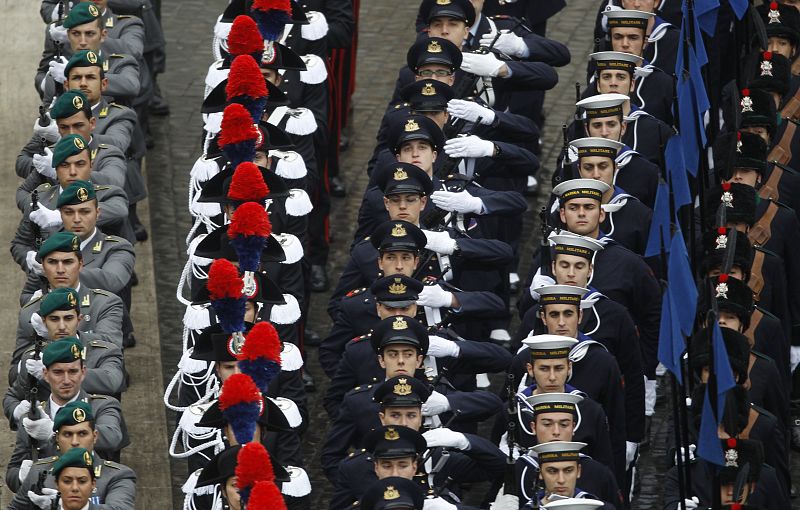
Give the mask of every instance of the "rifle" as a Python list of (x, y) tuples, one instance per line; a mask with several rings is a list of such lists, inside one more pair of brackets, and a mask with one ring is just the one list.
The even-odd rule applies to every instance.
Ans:
[[(39, 418), (39, 414), (37, 410), (38, 390), (38, 379), (33, 375), (29, 373), (29, 380), (30, 388), (27, 397), (31, 407), (28, 413), (28, 419), (35, 420)], [(33, 359), (40, 359), (44, 343), (43, 338), (37, 334), (35, 341), (35, 346)], [(34, 438), (30, 437), (31, 453), (31, 459), (35, 462), (38, 458), (38, 451), (37, 442)]]
[[(583, 119), (581, 113), (581, 108), (576, 106), (574, 116), (574, 124), (576, 132), (580, 136), (584, 136), (585, 128)], [(575, 102), (578, 103), (581, 99), (581, 86), (579, 82), (575, 82)]]
[[(37, 250), (41, 247), (42, 241), (42, 236), (40, 226), (34, 222), (31, 222), (31, 229), (34, 235), (34, 245)], [(35, 211), (39, 209), (38, 198), (38, 190), (34, 190), (31, 194), (31, 211)]]
[(504, 482), (504, 494), (509, 494), (519, 496), (520, 492), (519, 481), (516, 476), (515, 468), (514, 449), (518, 443), (517, 416), (518, 411), (517, 406), (515, 383), (515, 375), (510, 372), (507, 376), (507, 435), (508, 453), (506, 461), (506, 466)]
[[(58, 4), (58, 19), (56, 23), (59, 26), (63, 25), (63, 21), (66, 9), (66, 5), (65, 5), (68, 0), (61, 0)], [(62, 42), (53, 40), (55, 51), (55, 58), (58, 59), (63, 55), (62, 47)], [(60, 95), (64, 92), (64, 88), (63, 84), (54, 79), (55, 93), (56, 97)]]

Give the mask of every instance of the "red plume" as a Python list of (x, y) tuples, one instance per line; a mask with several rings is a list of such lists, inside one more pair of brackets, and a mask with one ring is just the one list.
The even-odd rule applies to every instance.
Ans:
[(237, 488), (241, 490), (253, 486), (256, 482), (263, 481), (273, 482), (275, 477), (271, 460), (269, 454), (263, 445), (258, 442), (249, 442), (244, 445), (237, 455), (237, 462), (235, 470)]
[(773, 10), (777, 10), (778, 8), (778, 3), (774, 1), (770, 3), (770, 9)]
[(726, 227), (719, 227), (717, 231), (719, 235), (725, 235), (727, 234), (727, 230)]
[(244, 54), (238, 56), (234, 59), (230, 70), (226, 87), (226, 94), (229, 102), (235, 97), (246, 96), (253, 98), (259, 98), (266, 97), (268, 94), (264, 78), (257, 63), (251, 55)]
[(218, 143), (221, 148), (225, 146), (240, 143), (246, 141), (258, 139), (258, 131), (253, 122), (251, 115), (243, 105), (234, 103), (227, 106), (223, 112), (223, 117), (221, 123), (221, 130)]
[(763, 51), (763, 56), (764, 60), (768, 61), (771, 60), (772, 56), (772, 52), (770, 51), (765, 51), (764, 53)]
[(227, 40), (229, 54), (238, 55), (258, 53), (263, 52), (263, 48), (264, 42), (261, 36), (256, 23), (250, 16), (244, 15), (239, 15), (234, 19)]
[(226, 259), (215, 259), (211, 265), (208, 273), (207, 286), (211, 300), (230, 298), (237, 299), (242, 296), (243, 288), (243, 282), (238, 270), (231, 262)]
[(744, 96), (748, 96), (750, 95), (750, 91), (749, 88), (744, 88), (746, 89), (742, 89), (742, 95)]
[(269, 189), (264, 181), (262, 174), (258, 167), (254, 164), (250, 162), (242, 162), (236, 169), (232, 178), (227, 196), (230, 199), (241, 202), (256, 201), (262, 201), (269, 193)]
[(219, 407), (222, 411), (232, 406), (243, 403), (263, 402), (262, 396), (258, 388), (250, 377), (244, 374), (233, 374), (227, 378), (223, 384), (219, 399)]
[(261, 481), (256, 483), (252, 490), (247, 506), (247, 510), (286, 510), (286, 506), (280, 491), (276, 484), (272, 482)]
[(249, 236), (268, 237), (272, 231), (270, 222), (267, 213), (262, 204), (255, 202), (246, 202), (237, 208), (233, 213), (227, 234), (231, 239), (237, 236)]
[(728, 280), (729, 276), (727, 273), (723, 273), (719, 275), (718, 280), (721, 283), (726, 283)]
[(723, 191), (729, 191), (731, 187), (731, 183), (727, 182), (721, 184)]
[(736, 448), (737, 446), (737, 442), (736, 438), (731, 437), (726, 440), (726, 443), (729, 448)]
[(278, 10), (290, 13), (292, 12), (291, 4), (291, 0), (254, 0), (251, 8), (253, 9), (265, 11), (274, 10)]
[(275, 328), (268, 322), (258, 322), (247, 335), (239, 359), (251, 359), (264, 358), (280, 362), (281, 342)]

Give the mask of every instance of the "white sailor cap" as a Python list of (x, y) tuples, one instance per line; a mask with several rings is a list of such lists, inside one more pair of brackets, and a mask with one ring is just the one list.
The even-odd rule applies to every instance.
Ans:
[(574, 147), (577, 152), (579, 158), (587, 156), (601, 156), (615, 159), (619, 150), (623, 148), (624, 144), (615, 140), (598, 137), (587, 137), (574, 140), (570, 142), (571, 147)]
[(604, 117), (616, 115), (623, 115), (623, 104), (630, 99), (625, 94), (613, 93), (608, 94), (599, 94), (581, 100), (576, 103), (576, 106), (584, 109), (588, 118)]
[(595, 61), (598, 71), (606, 69), (622, 69), (632, 74), (636, 67), (640, 67), (644, 61), (643, 57), (629, 53), (612, 51), (602, 51), (589, 54), (590, 58)]
[(580, 306), (581, 298), (590, 291), (588, 289), (578, 286), (566, 285), (550, 285), (535, 289), (540, 296), (539, 302), (541, 305), (550, 304), (570, 304)]
[(554, 251), (558, 254), (574, 255), (583, 257), (591, 260), (597, 251), (604, 249), (603, 244), (589, 237), (570, 234), (553, 234), (548, 238), (554, 244)]
[(568, 412), (573, 414), (577, 414), (577, 405), (584, 399), (581, 395), (570, 393), (543, 393), (530, 396), (525, 399), (530, 406), (535, 416), (540, 413), (555, 412)]
[(602, 14), (606, 17), (609, 30), (615, 27), (626, 27), (639, 28), (646, 30), (649, 19), (655, 16), (653, 12), (648, 12), (635, 10), (617, 9), (611, 9), (603, 10)]
[(548, 510), (554, 509), (561, 510), (592, 510), (604, 506), (605, 503), (601, 501), (593, 499), (573, 498), (569, 498), (567, 499), (560, 499), (547, 504), (542, 507)]
[(530, 336), (522, 340), (522, 343), (528, 347), (532, 358), (537, 359), (554, 359), (567, 358), (571, 350), (578, 342), (575, 338), (568, 337), (560, 335), (544, 334)]
[(567, 441), (552, 441), (550, 442), (540, 443), (532, 447), (532, 451), (536, 452), (539, 464), (550, 462), (573, 461), (580, 461), (580, 450), (588, 445), (586, 443)]
[(563, 182), (553, 188), (552, 193), (559, 197), (562, 205), (568, 200), (576, 198), (591, 198), (602, 202), (602, 197), (604, 193), (611, 189), (609, 185), (601, 181), (594, 179), (571, 179)]

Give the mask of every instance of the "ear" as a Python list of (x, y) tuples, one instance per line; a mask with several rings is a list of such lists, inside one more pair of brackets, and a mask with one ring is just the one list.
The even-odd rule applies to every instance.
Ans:
[(606, 218), (606, 213), (604, 209), (600, 208), (599, 222), (602, 223), (603, 223)]
[(623, 120), (621, 122), (621, 128), (620, 137), (624, 136), (625, 132), (626, 134), (627, 126), (627, 122)]
[(562, 224), (566, 225), (566, 218), (565, 213), (565, 209), (562, 204), (559, 208), (559, 217)]
[(583, 318), (583, 311), (579, 306), (578, 313), (578, 318), (579, 318), (578, 322), (581, 323)]
[(101, 81), (101, 92), (103, 92), (107, 89), (108, 85), (108, 80), (107, 78), (103, 78)]
[(533, 365), (529, 362), (527, 363), (526, 364), (526, 368), (527, 372), (530, 377), (533, 377)]
[(386, 210), (388, 210), (389, 206), (389, 200), (388, 198), (384, 196), (383, 199), (383, 203)]
[(89, 123), (92, 131), (94, 129), (96, 125), (96, 117), (92, 116), (89, 121)]
[(420, 199), (421, 209), (425, 209), (426, 206), (428, 201), (428, 197), (426, 196), (420, 196)]
[(551, 273), (554, 274), (555, 274), (556, 266), (556, 262), (554, 259), (551, 263)]
[(437, 151), (433, 151), (433, 161), (435, 162), (438, 156), (438, 152)]
[(380, 354), (378, 354), (378, 361), (381, 368), (385, 370), (386, 366), (383, 356)]
[(419, 354), (417, 356), (417, 363), (416, 368), (420, 368), (423, 366), (424, 356), (425, 355)]

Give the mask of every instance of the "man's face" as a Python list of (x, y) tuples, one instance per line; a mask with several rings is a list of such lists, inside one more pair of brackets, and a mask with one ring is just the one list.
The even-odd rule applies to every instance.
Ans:
[(633, 91), (635, 84), (631, 76), (628, 72), (621, 70), (604, 70), (599, 73), (599, 78), (597, 81), (597, 86), (598, 92), (603, 94), (608, 93), (618, 93), (628, 95)]
[(434, 37), (439, 37), (447, 39), (459, 48), (461, 48), (469, 33), (469, 28), (464, 21), (446, 17), (436, 17), (431, 20), (429, 24), (429, 36)]
[(84, 448), (91, 452), (94, 448), (98, 435), (97, 431), (93, 430), (88, 420), (81, 423), (73, 425), (62, 425), (56, 434), (55, 439), (57, 445), (61, 452), (65, 452), (69, 449), (77, 447)]
[(577, 461), (563, 461), (561, 462), (549, 462), (543, 465), (540, 471), (540, 478), (543, 480), (546, 494), (557, 494), (564, 497), (571, 497), (574, 495), (577, 481), (580, 475), (580, 467)]
[(615, 170), (615, 165), (613, 160), (607, 157), (599, 156), (585, 156), (580, 158), (579, 163), (579, 171), (582, 178), (593, 179), (598, 180), (607, 184), (613, 187), (613, 182)]
[(564, 358), (558, 359), (539, 359), (527, 364), (528, 373), (536, 382), (537, 389), (544, 393), (563, 392), (568, 377), (571, 364), (568, 359)]
[(402, 457), (404, 458), (380, 459), (374, 459), (374, 466), (375, 472), (379, 480), (390, 477), (399, 477), (411, 480), (416, 473), (417, 469), (417, 462), (415, 458), (411, 457)]
[(548, 304), (541, 307), (541, 317), (549, 334), (553, 334), (576, 338), (579, 324), (581, 317), (581, 313), (578, 307), (574, 305), (564, 304)]
[(548, 412), (537, 415), (532, 425), (533, 432), (536, 437), (539, 444), (554, 441), (572, 441), (574, 433), (575, 421), (572, 413), (556, 412)]
[(414, 346), (401, 344), (390, 344), (383, 348), (378, 357), (381, 368), (385, 369), (387, 379), (396, 376), (413, 376), (416, 370), (422, 366), (423, 357)]
[(80, 89), (87, 97), (89, 103), (93, 105), (101, 100), (102, 92), (106, 90), (108, 83), (107, 78), (101, 78), (101, 68), (96, 66), (89, 67), (75, 67), (71, 69), (65, 87), (67, 90)]
[(96, 52), (100, 50), (101, 44), (105, 39), (107, 33), (105, 29), (100, 27), (100, 19), (92, 22), (79, 25), (67, 30), (68, 39), (73, 52), (84, 50), (90, 50)]
[(597, 200), (586, 198), (576, 198), (570, 200), (560, 208), (560, 218), (570, 232), (581, 235), (593, 235), (599, 227), (600, 223), (605, 220), (605, 212), (601, 209), (600, 204)]
[(414, 224), (418, 224), (421, 211), (423, 210), (427, 203), (427, 197), (416, 193), (395, 193), (384, 197), (384, 204), (391, 220), (403, 220)]
[(740, 499), (736, 499), (735, 494), (735, 484), (730, 484), (723, 484), (720, 486), (721, 504), (724, 505), (731, 505), (737, 503), (743, 504), (747, 502), (749, 495), (755, 488), (755, 484), (745, 484), (742, 488)]
[(75, 253), (69, 252), (59, 252), (55, 251), (45, 256), (42, 263), (43, 269), (43, 273), (47, 279), (51, 288), (76, 287), (78, 283), (82, 262)]
[[(728, 273), (732, 277), (733, 277), (745, 282), (744, 273), (739, 265), (733, 265)], [(708, 277), (715, 277), (720, 276), (721, 272), (720, 268), (714, 268), (708, 272)]]
[(48, 331), (48, 337), (53, 340), (75, 336), (82, 317), (74, 308), (70, 310), (56, 310), (44, 317), (44, 324)]
[(740, 128), (740, 131), (755, 134), (759, 136), (769, 145), (770, 143), (770, 135), (769, 131), (766, 127), (760, 126), (749, 126)]
[(238, 477), (234, 476), (227, 479), (224, 487), (226, 500), (231, 510), (241, 510), (241, 502), (240, 495), (238, 491), (237, 482), (237, 478)]
[(444, 83), (450, 86), (454, 85), (455, 74), (452, 68), (448, 66), (440, 64), (424, 64), (417, 69), (417, 73), (415, 76), (415, 81), (419, 81), (425, 79), (432, 79), (439, 82)]
[(282, 80), (282, 77), (278, 71), (273, 69), (261, 69), (262, 76), (268, 81), (275, 86), (279, 86)]
[(87, 149), (77, 154), (66, 158), (56, 169), (56, 173), (57, 179), (62, 188), (66, 188), (68, 185), (77, 180), (89, 180), (92, 168), (90, 156)]
[(421, 407), (388, 407), (379, 412), (379, 418), (382, 425), (404, 426), (417, 431), (421, 430), (423, 418), (421, 411)]
[(217, 375), (221, 383), (225, 381), (229, 377), (234, 374), (241, 373), (239, 369), (238, 363), (235, 361), (223, 361), (216, 363), (216, 369)]
[(93, 491), (95, 489), (96, 483), (87, 468), (73, 467), (66, 467), (60, 472), (56, 483), (56, 487), (60, 495), (61, 508), (65, 510), (80, 510), (86, 506)]
[(410, 277), (416, 269), (419, 262), (419, 257), (416, 253), (408, 251), (386, 251), (381, 253), (378, 262), (379, 269), (386, 275), (401, 274)]
[(552, 264), (552, 271), (557, 284), (564, 285), (569, 285), (581, 287), (587, 287), (592, 269), (591, 263), (586, 259), (582, 257), (572, 255), (558, 254)]
[(633, 54), (638, 56), (642, 56), (645, 43), (644, 32), (641, 28), (617, 27), (611, 28), (611, 38), (612, 50), (618, 52), (623, 52)]
[(622, 0), (623, 9), (628, 10), (636, 10), (644, 12), (652, 12), (654, 13), (657, 6), (659, 0)]
[(258, 309), (256, 304), (254, 301), (248, 300), (245, 304), (245, 310), (244, 321), (254, 323), (258, 321), (257, 320)]
[(69, 363), (55, 363), (44, 369), (44, 380), (50, 385), (52, 398), (56, 403), (62, 405), (77, 395), (81, 388), (81, 384), (85, 376), (86, 369), (81, 360), (76, 360)]
[(271, 168), (271, 159), (266, 152), (258, 150), (255, 154), (255, 158), (253, 159), (253, 163), (258, 166), (266, 168)]
[(609, 117), (601, 117), (589, 119), (586, 123), (586, 131), (588, 136), (608, 139), (620, 142), (626, 130), (626, 125), (619, 116), (611, 116)]
[(780, 37), (773, 37), (768, 38), (768, 50), (775, 54), (779, 54), (790, 60), (793, 58), (796, 49), (790, 40)]
[(437, 154), (430, 142), (423, 140), (412, 140), (401, 145), (399, 152), (396, 156), (399, 162), (413, 164), (419, 167), (430, 175), (437, 156)]
[(760, 182), (760, 176), (758, 172), (750, 168), (743, 168), (735, 167), (733, 171), (731, 178), (724, 182), (743, 184), (754, 187)]
[(96, 119), (92, 117), (88, 119), (87, 118), (84, 112), (81, 111), (69, 117), (55, 120), (59, 133), (62, 137), (71, 134), (77, 134), (81, 136), (86, 140), (91, 139), (91, 134), (96, 124)]
[(64, 229), (79, 236), (82, 241), (88, 238), (94, 231), (99, 215), (100, 211), (96, 199), (76, 205), (65, 205), (60, 208), (61, 217), (64, 224)]
[(415, 317), (417, 312), (417, 306), (415, 302), (405, 307), (390, 307), (380, 303), (381, 302), (376, 302), (376, 306), (377, 314), (381, 320), (394, 316), (399, 315), (407, 317)]
[(742, 333), (743, 327), (742, 323), (737, 315), (733, 313), (725, 311), (720, 310), (718, 317), (718, 323), (720, 327), (724, 327), (738, 331)]

